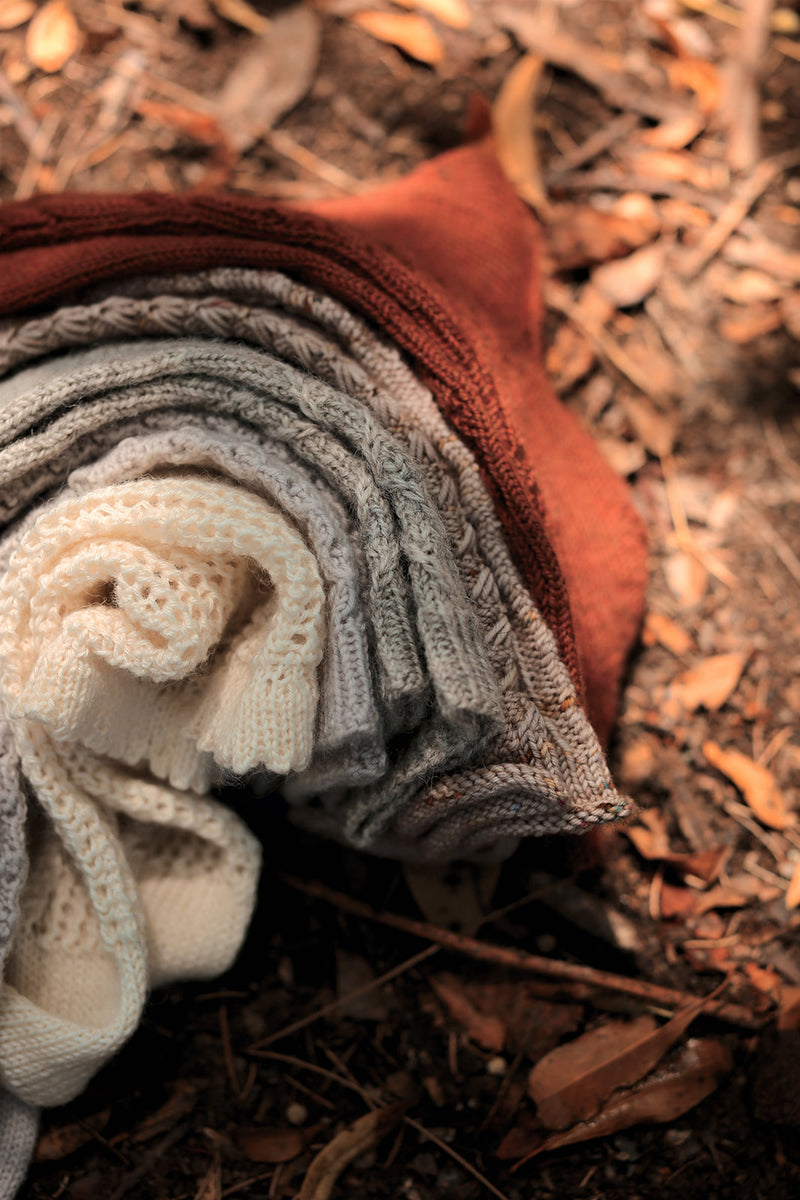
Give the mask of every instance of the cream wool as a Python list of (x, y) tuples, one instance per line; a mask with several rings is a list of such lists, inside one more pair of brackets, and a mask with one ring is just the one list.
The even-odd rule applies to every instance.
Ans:
[[(175, 789), (205, 783), (213, 755), (230, 770), (245, 771), (266, 763), (273, 771), (305, 766), (310, 753), (316, 702), (316, 670), (322, 652), (324, 595), (313, 557), (292, 527), (266, 502), (230, 485), (189, 477), (167, 477), (104, 488), (55, 502), (23, 535), (0, 584), (0, 676), (20, 765), (49, 821), (34, 838), (30, 873), (0, 998), (0, 1079), (22, 1099), (39, 1105), (72, 1098), (137, 1025), (148, 987), (176, 978), (215, 976), (230, 964), (251, 914), (259, 861), (258, 845), (233, 813), (222, 805)], [(125, 770), (114, 758), (132, 767), (144, 764), (175, 786)]]
[[(121, 484), (55, 503), (25, 536), (0, 584), (0, 667), (9, 716), (46, 723), (56, 741), (74, 740), (134, 767), (143, 762), (176, 787), (206, 790), (212, 760), (239, 775), (259, 766), (282, 775), (309, 765), (317, 700), (316, 676), (324, 641), (324, 595), (313, 555), (279, 512), (244, 490), (207, 480), (166, 478)], [(263, 601), (253, 604), (260, 585), (267, 594)], [(224, 635), (229, 644), (211, 658)]]

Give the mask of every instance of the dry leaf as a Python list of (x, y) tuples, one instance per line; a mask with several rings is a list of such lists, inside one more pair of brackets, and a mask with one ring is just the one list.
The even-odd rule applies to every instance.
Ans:
[(640, 784), (653, 777), (656, 771), (658, 761), (651, 742), (643, 738), (625, 746), (617, 773), (621, 783), (626, 786), (631, 786)]
[(36, 5), (34, 0), (6, 0), (0, 7), (0, 31), (7, 31), (18, 27), (28, 21), (36, 11)]
[(660, 413), (646, 396), (636, 396), (623, 391), (620, 396), (621, 403), (637, 437), (648, 451), (657, 457), (664, 458), (671, 453), (676, 434), (676, 422), (674, 418)]
[(800, 289), (796, 289), (783, 297), (781, 304), (781, 313), (784, 325), (789, 335), (800, 341)]
[(81, 39), (80, 32), (68, 0), (50, 0), (37, 13), (31, 22), (26, 35), (25, 50), (30, 61), (41, 70), (47, 73), (57, 72), (78, 49)]
[(476, 932), (491, 908), (491, 901), (500, 876), (500, 866), (496, 863), (479, 864), (462, 862), (454, 864), (434, 864), (402, 863), (405, 882), (428, 923), (471, 935)]
[(721, 279), (717, 289), (723, 297), (735, 303), (744, 305), (756, 302), (768, 302), (780, 299), (784, 290), (776, 280), (764, 272), (752, 268), (738, 271)]
[(655, 1073), (635, 1088), (615, 1093), (596, 1117), (578, 1124), (568, 1131), (555, 1134), (525, 1158), (516, 1163), (516, 1168), (535, 1154), (611, 1134), (640, 1123), (661, 1123), (674, 1120), (698, 1104), (714, 1091), (720, 1079), (732, 1069), (733, 1063), (730, 1053), (723, 1044), (712, 1039), (690, 1039), (672, 1064)]
[(652, 148), (668, 150), (680, 150), (692, 143), (705, 126), (705, 121), (699, 113), (689, 112), (638, 133), (637, 141)]
[(251, 45), (237, 61), (219, 94), (216, 106), (217, 119), (235, 150), (242, 153), (269, 130), (304, 97), (314, 76), (319, 58), (320, 24), (318, 17), (309, 5), (301, 4), (276, 14), (271, 20), (268, 32)]
[(337, 1134), (331, 1142), (321, 1150), (311, 1162), (298, 1194), (298, 1200), (328, 1200), (339, 1176), (349, 1164), (377, 1144), (381, 1138), (399, 1123), (405, 1113), (406, 1105), (402, 1103), (371, 1111), (357, 1120)]
[(722, 707), (736, 688), (749, 655), (743, 652), (733, 652), (710, 657), (698, 666), (687, 671), (678, 676), (669, 687), (668, 692), (679, 700), (683, 707), (692, 712), (701, 707), (713, 712)]
[(263, 36), (268, 30), (270, 26), (270, 20), (250, 6), (246, 0), (211, 0), (212, 5), (219, 15), (231, 23), (239, 26), (258, 36)]
[(784, 985), (781, 989), (778, 1014), (776, 1022), (777, 1029), (782, 1032), (800, 1029), (800, 986)]
[(602, 264), (593, 270), (592, 279), (599, 290), (615, 307), (622, 308), (636, 305), (646, 298), (658, 283), (664, 267), (665, 250), (663, 242), (659, 241), (643, 247), (624, 258)]
[(515, 1052), (521, 1051), (534, 1061), (552, 1048), (567, 1034), (574, 1032), (583, 1019), (582, 1005), (560, 1002), (554, 1003), (536, 996), (529, 981), (518, 980), (513, 982), (461, 982), (462, 989), (479, 1012), (499, 1018), (506, 1030), (505, 1048)]
[(36, 1146), (35, 1162), (57, 1161), (72, 1154), (95, 1139), (97, 1134), (104, 1129), (110, 1120), (111, 1110), (106, 1109), (83, 1120), (48, 1129), (41, 1135)]
[(639, 443), (611, 437), (600, 437), (595, 440), (598, 448), (615, 473), (624, 478), (633, 475), (645, 465), (647, 458), (645, 451)]
[(800, 905), (800, 858), (796, 865), (787, 890), (785, 894), (785, 905), (788, 910), (794, 909)]
[(565, 322), (558, 329), (545, 357), (545, 367), (556, 391), (561, 394), (565, 392), (589, 373), (595, 363), (595, 352), (588, 339), (572, 324)]
[(388, 1009), (378, 987), (369, 987), (377, 977), (370, 964), (361, 956), (336, 947), (336, 983), (337, 997), (340, 1001), (338, 1011), (341, 1015), (360, 1020), (382, 1021), (388, 1018)]
[(244, 1154), (251, 1162), (276, 1164), (291, 1161), (303, 1153), (311, 1131), (294, 1128), (279, 1129), (275, 1128), (253, 1128), (240, 1129), (236, 1135), (236, 1140)]
[(463, 1027), (468, 1036), (484, 1049), (500, 1053), (505, 1044), (506, 1032), (504, 1024), (498, 1016), (481, 1014), (473, 1005), (470, 999), (455, 977), (432, 977), (430, 983), (437, 996), (447, 1008), (452, 1018)]
[(609, 1022), (567, 1045), (559, 1047), (534, 1067), (529, 1078), (529, 1093), (536, 1103), (539, 1120), (551, 1129), (563, 1129), (577, 1121), (586, 1120), (595, 1115), (612, 1092), (632, 1085), (651, 1072), (705, 1007), (708, 1000), (704, 998), (687, 1005), (662, 1026), (657, 1028), (652, 1017), (642, 1016), (631, 1022)]
[(783, 983), (781, 975), (772, 969), (762, 967), (753, 961), (744, 963), (744, 972), (750, 982), (756, 989), (775, 1001), (779, 1000)]
[(520, 196), (542, 217), (548, 217), (550, 210), (542, 182), (536, 138), (535, 101), (544, 60), (535, 55), (526, 54), (516, 62), (504, 80), (493, 107), (492, 119), (497, 157), (506, 176)]
[(472, 24), (472, 13), (464, 0), (394, 0), (398, 5), (405, 8), (422, 10), (441, 22), (455, 29), (462, 30), (466, 29)]
[(762, 823), (779, 831), (794, 823), (794, 814), (788, 811), (782, 794), (771, 771), (737, 750), (725, 750), (711, 740), (703, 744), (703, 752), (708, 761), (732, 781), (742, 794), (747, 804)]
[(660, 644), (677, 656), (684, 656), (694, 648), (693, 640), (687, 631), (666, 615), (658, 612), (648, 612), (645, 619), (642, 638), (645, 645)]
[(588, 205), (564, 203), (552, 207), (550, 218), (546, 231), (546, 249), (556, 271), (571, 270), (605, 262), (610, 259), (620, 257), (650, 241), (653, 232), (648, 223), (612, 212), (600, 211)]
[(674, 88), (684, 87), (694, 92), (697, 97), (701, 111), (708, 117), (719, 107), (723, 93), (723, 83), (720, 73), (713, 64), (703, 59), (681, 57), (668, 61), (666, 68), (670, 84)]
[(781, 327), (783, 320), (781, 308), (776, 305), (759, 303), (749, 305), (729, 317), (721, 319), (717, 326), (722, 336), (738, 345), (744, 345)]
[(695, 607), (705, 595), (708, 587), (708, 572), (695, 556), (685, 551), (677, 551), (668, 558), (665, 564), (665, 574), (667, 583), (673, 594), (683, 607), (688, 608)]
[(537, 1106), (537, 1117), (548, 1128), (560, 1129), (592, 1115), (598, 1110), (602, 1101), (617, 1085), (613, 1084), (605, 1091), (602, 1086), (584, 1091), (582, 1082), (595, 1071), (613, 1063), (619, 1056), (655, 1030), (657, 1021), (647, 1014), (630, 1021), (608, 1021), (578, 1038), (557, 1047), (541, 1059), (531, 1070), (528, 1080), (528, 1093)]
[(394, 45), (418, 61), (433, 65), (440, 63), (444, 57), (444, 46), (427, 19), (417, 14), (400, 14), (370, 10), (353, 13), (352, 21), (378, 40)]

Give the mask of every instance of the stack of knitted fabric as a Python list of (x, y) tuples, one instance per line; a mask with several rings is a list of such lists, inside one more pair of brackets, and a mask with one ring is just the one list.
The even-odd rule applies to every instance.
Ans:
[(610, 783), (601, 744), (612, 722), (620, 672), (640, 617), (645, 570), (643, 535), (622, 487), (543, 381), (538, 326), (537, 232), (483, 145), (464, 148), (371, 195), (297, 212), (235, 197), (45, 197), (0, 211), (0, 731), (0, 1176), (0, 1200), (18, 1185), (34, 1139), (36, 1106), (67, 1102), (135, 1029), (150, 987), (171, 980), (212, 976), (228, 967), (245, 933), (255, 897), (260, 849), (239, 815), (213, 796), (231, 778), (285, 798), (297, 823), (374, 853), (424, 860), (507, 854), (520, 836), (577, 830), (624, 815), (627, 805)]

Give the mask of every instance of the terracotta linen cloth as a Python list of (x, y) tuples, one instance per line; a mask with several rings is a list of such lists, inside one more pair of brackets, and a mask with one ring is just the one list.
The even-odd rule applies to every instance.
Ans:
[(0, 210), (0, 316), (29, 310), (105, 280), (150, 272), (172, 272), (226, 265), (278, 268), (326, 291), (371, 320), (409, 356), (416, 372), (430, 385), (441, 410), (476, 455), (513, 554), (577, 684), (582, 681), (587, 710), (601, 741), (607, 739), (613, 721), (621, 672), (641, 618), (646, 570), (644, 533), (623, 484), (605, 464), (591, 440), (554, 396), (543, 373), (540, 328), (539, 230), (502, 175), (487, 141), (456, 150), (422, 166), (406, 179), (364, 196), (316, 204), (312, 213), (276, 208), (247, 196), (44, 196)]

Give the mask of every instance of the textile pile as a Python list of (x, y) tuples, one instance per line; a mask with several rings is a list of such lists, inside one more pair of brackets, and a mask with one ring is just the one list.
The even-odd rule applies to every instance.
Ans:
[(645, 572), (643, 535), (622, 484), (605, 467), (588, 437), (549, 392), (541, 366), (537, 229), (500, 174), (487, 144), (455, 151), (369, 196), (319, 204), (316, 212), (276, 209), (242, 196), (41, 197), (0, 211), (0, 712), (0, 1198), (14, 1194), (33, 1148), (37, 1107), (68, 1102), (134, 1031), (151, 987), (177, 979), (212, 977), (228, 968), (246, 932), (259, 873), (259, 845), (239, 815), (214, 795), (228, 781), (286, 801), (296, 823), (372, 853), (428, 861), (507, 855), (522, 836), (574, 831), (625, 815), (628, 803), (614, 789), (603, 757), (622, 669), (640, 618)]

